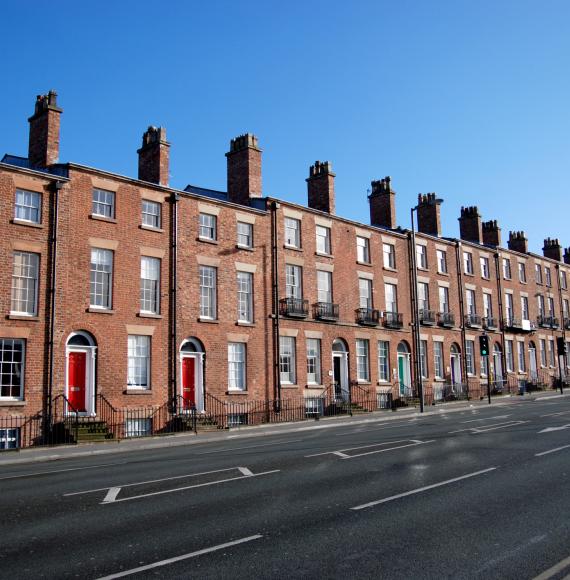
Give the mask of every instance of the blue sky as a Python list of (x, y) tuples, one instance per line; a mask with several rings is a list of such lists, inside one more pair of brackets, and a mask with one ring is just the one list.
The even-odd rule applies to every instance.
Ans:
[(435, 191), (445, 200), (442, 209), (444, 235), (456, 236), (461, 205), (478, 205), (484, 220), (498, 219), (505, 246), (509, 230), (525, 230), (532, 251), (541, 252), (544, 237), (559, 237), (564, 247), (570, 246), (568, 168), (570, 164), (570, 3), (566, 0), (342, 0), (237, 1), (96, 1), (29, 0), (2, 4), (2, 89), (0, 95), (0, 153), (27, 154), (28, 122), (36, 95), (55, 88), (63, 110), (60, 158), (136, 177), (138, 146), (148, 124), (166, 126), (171, 147), (171, 186), (192, 184), (225, 190), (225, 156), (231, 138), (248, 131), (258, 135), (263, 152), (264, 193), (306, 205), (306, 176), (314, 160), (330, 160), (336, 173), (337, 214), (366, 223), (370, 220), (366, 193), (371, 181), (391, 174), (396, 191), (398, 223), (410, 226), (409, 208), (417, 203), (417, 193)]

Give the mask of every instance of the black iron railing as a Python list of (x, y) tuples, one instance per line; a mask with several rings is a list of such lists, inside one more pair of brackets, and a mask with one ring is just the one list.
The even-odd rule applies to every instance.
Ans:
[(550, 315), (539, 315), (537, 318), (537, 325), (542, 328), (546, 328), (555, 329), (559, 328), (559, 320), (557, 317)]
[(280, 314), (284, 316), (299, 318), (306, 318), (308, 315), (308, 300), (297, 298), (285, 298), (280, 300)]
[(426, 309), (419, 309), (419, 319), (421, 324), (431, 326), (436, 324), (436, 314), (434, 311)]
[(377, 309), (365, 308), (360, 308), (356, 310), (356, 318), (358, 323), (364, 325), (373, 326), (377, 326), (379, 323), (380, 314)]
[(455, 325), (455, 318), (453, 313), (449, 312), (440, 312), (438, 316), (439, 316), (439, 323), (441, 326), (448, 327), (454, 327)]
[(383, 326), (387, 328), (397, 329), (401, 329), (403, 326), (403, 314), (398, 312), (393, 312), (385, 311), (383, 318)]
[(492, 330), (497, 328), (497, 320), (493, 317), (484, 317), (483, 320), (483, 328), (487, 329)]
[(339, 318), (339, 305), (337, 304), (326, 302), (318, 302), (313, 306), (314, 310), (314, 318), (321, 320), (328, 321), (337, 321)]
[(482, 325), (482, 320), (481, 316), (477, 314), (472, 313), (470, 314), (466, 314), (464, 318), (464, 322), (465, 326), (472, 328), (480, 328)]

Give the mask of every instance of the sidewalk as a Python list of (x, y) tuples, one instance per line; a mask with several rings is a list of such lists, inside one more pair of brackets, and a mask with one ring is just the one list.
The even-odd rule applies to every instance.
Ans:
[[(275, 423), (256, 426), (244, 426), (226, 431), (208, 432), (203, 434), (185, 433), (130, 439), (124, 439), (119, 441), (48, 447), (37, 447), (14, 451), (0, 451), (0, 466), (54, 461), (63, 459), (113, 454), (199, 444), (203, 443), (264, 436), (354, 425), (388, 422), (396, 420), (422, 416), (417, 408), (400, 408), (394, 413), (386, 410), (352, 416), (348, 415), (287, 423)], [(488, 400), (466, 401), (449, 402), (425, 408), (423, 416), (427, 416), (460, 411), (475, 408), (489, 408)], [(538, 400), (562, 398), (570, 397), (570, 393), (562, 395), (558, 392), (541, 392), (523, 396), (509, 395), (492, 399), (491, 407), (498, 407), (508, 404)]]

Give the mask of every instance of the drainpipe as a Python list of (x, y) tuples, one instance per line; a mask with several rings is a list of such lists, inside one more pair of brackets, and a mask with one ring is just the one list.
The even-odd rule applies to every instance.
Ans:
[(49, 337), (48, 387), (47, 400), (47, 429), (51, 430), (52, 425), (53, 405), (54, 362), (54, 345), (56, 316), (55, 312), (56, 304), (56, 291), (57, 269), (56, 259), (57, 257), (57, 240), (59, 209), (59, 191), (64, 187), (64, 182), (58, 180), (52, 183), (53, 191), (53, 207), (49, 241), (50, 247), (50, 261), (51, 265), (49, 295), (50, 300)]
[[(462, 246), (460, 241), (456, 241), (456, 266), (458, 277), (460, 317), (460, 324), (462, 348), (463, 353), (462, 360), (462, 372), (466, 382), (468, 395), (469, 395), (469, 388), (467, 366), (465, 319), (464, 308), (464, 297), (463, 274), (462, 269), (463, 265), (462, 260)], [(473, 351), (473, 358), (475, 354)]]
[[(410, 248), (411, 261), (410, 259), (411, 269), (411, 283), (412, 319), (412, 335), (414, 347), (413, 349), (414, 355), (413, 365), (414, 371), (414, 379), (420, 404), (420, 413), (424, 412), (423, 378), (421, 372), (420, 349), (421, 351), (420, 320), (418, 306), (418, 298), (417, 291), (418, 287), (417, 272), (417, 253), (415, 229), (414, 216), (414, 211), (418, 208), (417, 207), (411, 209), (411, 223), (412, 229), (409, 239), (411, 242)], [(426, 358), (428, 353), (425, 353)]]
[(178, 389), (177, 386), (177, 256), (178, 250), (177, 246), (178, 236), (178, 203), (180, 196), (173, 192), (170, 197), (171, 208), (170, 231), (170, 272), (169, 291), (170, 291), (169, 302), (171, 366), (170, 371), (171, 393), (173, 402), (171, 412), (176, 413), (178, 409), (177, 394)]
[(271, 316), (273, 323), (273, 366), (274, 392), (275, 401), (274, 406), (275, 412), (281, 412), (281, 385), (279, 363), (279, 354), (280, 350), (279, 339), (279, 280), (278, 257), (278, 240), (277, 217), (277, 210), (281, 206), (275, 201), (271, 201), (270, 205), (271, 213), (271, 245), (272, 267), (272, 304), (273, 312)]
[(501, 331), (502, 346), (501, 353), (501, 362), (503, 375), (502, 376), (502, 380), (507, 380), (503, 378), (507, 372), (506, 365), (506, 348), (504, 324), (503, 295), (500, 271), (499, 254), (497, 251), (494, 255), (495, 261), (495, 267), (497, 284), (498, 294), (499, 320)]
[[(564, 322), (563, 304), (560, 277), (560, 265), (556, 263), (555, 268), (557, 275), (557, 283), (559, 302), (560, 321), (561, 325), (562, 336), (565, 346), (566, 344), (566, 336)], [(559, 366), (560, 390), (561, 394), (563, 394), (563, 369), (565, 366), (565, 357), (563, 354), (561, 357), (557, 351), (558, 364)]]

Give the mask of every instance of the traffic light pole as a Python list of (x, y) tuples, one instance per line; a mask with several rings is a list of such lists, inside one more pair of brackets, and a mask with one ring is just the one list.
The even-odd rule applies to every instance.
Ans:
[(487, 388), (488, 400), (488, 404), (491, 404), (491, 375), (489, 363), (489, 354), (486, 355), (486, 359), (487, 365), (486, 363), (487, 371)]
[(487, 385), (488, 403), (491, 404), (491, 391), (490, 387), (491, 377), (489, 362), (489, 341), (486, 332), (479, 336), (480, 356), (485, 358), (486, 362), (487, 374)]

